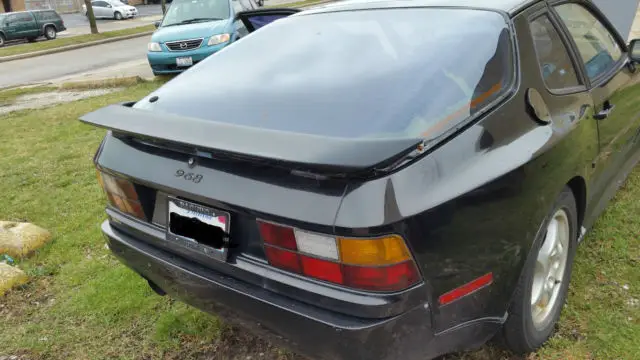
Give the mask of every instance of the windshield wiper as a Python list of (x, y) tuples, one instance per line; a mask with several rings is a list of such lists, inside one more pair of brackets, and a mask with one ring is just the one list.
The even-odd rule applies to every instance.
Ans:
[(220, 20), (224, 20), (221, 18), (194, 18), (192, 19), (184, 20), (179, 23), (182, 24), (186, 24), (198, 22), (213, 21)]

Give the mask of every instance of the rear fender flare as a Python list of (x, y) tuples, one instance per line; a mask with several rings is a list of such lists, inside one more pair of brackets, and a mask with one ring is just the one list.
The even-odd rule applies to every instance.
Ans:
[(42, 25), (41, 26), (40, 30), (41, 34), (43, 34), (45, 33), (45, 29), (49, 26), (52, 26), (56, 31), (57, 32), (58, 30), (55, 24), (53, 23), (46, 23)]

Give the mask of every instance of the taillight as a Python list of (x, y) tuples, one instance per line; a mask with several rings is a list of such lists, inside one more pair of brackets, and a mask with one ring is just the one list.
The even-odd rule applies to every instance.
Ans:
[(258, 221), (258, 226), (264, 241), (265, 253), (270, 264), (275, 267), (316, 279), (360, 290), (387, 292), (404, 290), (420, 282), (420, 274), (402, 237), (393, 235), (370, 239), (337, 237), (314, 233), (261, 221)]
[(110, 205), (123, 212), (143, 220), (146, 220), (143, 209), (139, 200), (137, 193), (133, 184), (127, 180), (120, 178), (98, 171), (97, 173), (98, 181), (106, 194), (108, 202)]

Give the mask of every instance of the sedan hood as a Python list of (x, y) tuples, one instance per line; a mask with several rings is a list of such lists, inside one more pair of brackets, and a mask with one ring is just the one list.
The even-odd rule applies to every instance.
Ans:
[(161, 27), (152, 35), (152, 41), (164, 43), (164, 42), (198, 38), (205, 38), (210, 36), (227, 32), (230, 24), (230, 20), (227, 19), (223, 20), (171, 26)]

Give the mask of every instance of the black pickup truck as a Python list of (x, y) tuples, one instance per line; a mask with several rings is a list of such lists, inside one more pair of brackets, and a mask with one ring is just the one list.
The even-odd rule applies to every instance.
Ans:
[(39, 37), (43, 36), (50, 40), (55, 39), (58, 32), (66, 30), (63, 20), (55, 10), (38, 10), (34, 11), (25, 11), (0, 14), (0, 47), (4, 46), (6, 41), (21, 40), (35, 41)]

